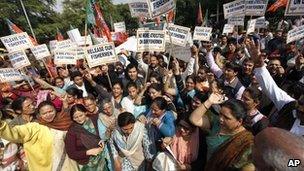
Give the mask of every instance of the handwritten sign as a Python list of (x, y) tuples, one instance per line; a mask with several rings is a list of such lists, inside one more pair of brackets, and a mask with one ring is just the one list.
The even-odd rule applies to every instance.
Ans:
[(150, 17), (153, 18), (155, 18), (161, 15), (168, 13), (169, 11), (174, 9), (175, 7), (175, 5), (174, 0), (147, 0), (149, 8)]
[(227, 3), (223, 5), (224, 15), (225, 19), (227, 19), (234, 16), (239, 16), (244, 15), (245, 11), (245, 0), (237, 0), (229, 3)]
[(233, 33), (234, 29), (234, 25), (229, 24), (225, 24), (223, 30), (223, 34), (226, 34)]
[(149, 8), (147, 2), (133, 2), (128, 4), (129, 6), (130, 12), (132, 17), (149, 17)]
[(267, 27), (267, 23), (266, 22), (265, 17), (260, 17), (256, 19), (255, 29), (256, 28), (266, 28)]
[(137, 51), (140, 52), (151, 51), (164, 52), (165, 50), (165, 32), (160, 30), (147, 30), (149, 31), (143, 30), (137, 30)]
[(77, 45), (69, 39), (61, 41), (57, 41), (56, 48), (56, 50), (65, 50), (75, 48)]
[(22, 33), (15, 34), (3, 37), (1, 37), (1, 40), (8, 52), (12, 52), (15, 51), (28, 49), (34, 46), (29, 38), (28, 34), (26, 32), (22, 32)]
[(31, 48), (31, 50), (36, 59), (39, 60), (43, 59), (43, 58), (51, 56), (51, 55), (46, 45), (47, 44), (43, 44), (41, 45), (35, 46)]
[(302, 0), (288, 0), (287, 6), (285, 12), (285, 16), (303, 16), (304, 14), (304, 1)]
[(253, 19), (248, 21), (247, 30), (246, 34), (254, 33), (255, 31), (255, 29), (256, 19)]
[(302, 26), (295, 28), (289, 31), (288, 30), (287, 40), (287, 44), (301, 39), (304, 37), (304, 25), (302, 25)]
[[(188, 37), (190, 30), (190, 28), (176, 25), (172, 24), (169, 24), (166, 31), (166, 42), (171, 43), (172, 40), (172, 44), (181, 46), (185, 47), (188, 39)], [(170, 38), (169, 33), (171, 36), (171, 41)]]
[(245, 16), (236, 16), (228, 18), (228, 24), (236, 26), (244, 26), (244, 20)]
[(19, 71), (14, 68), (1, 68), (0, 71), (0, 82), (3, 83), (7, 82), (18, 81), (23, 80), (23, 78)]
[(15, 69), (20, 69), (31, 65), (31, 63), (30, 63), (26, 54), (24, 51), (25, 50), (18, 50), (20, 51), (15, 51), (8, 54), (10, 61), (12, 65)]
[(193, 40), (209, 41), (210, 41), (210, 40), (212, 29), (211, 27), (202, 27), (196, 26), (194, 32), (193, 36)]
[[(190, 46), (183, 47), (177, 46), (173, 46), (172, 53), (171, 55), (176, 58), (177, 58), (186, 62), (189, 62), (191, 57), (191, 53)], [(168, 53), (170, 52), (170, 48), (172, 47), (167, 47), (169, 48), (166, 48)]]
[(49, 47), (52, 54), (57, 48), (57, 40), (52, 40), (50, 41), (49, 42)]
[(248, 16), (264, 16), (267, 6), (268, 2), (268, 0), (245, 0), (246, 5), (245, 14)]
[(117, 22), (119, 23), (114, 23), (114, 31), (117, 32), (126, 32), (126, 27), (125, 22)]
[(56, 66), (60, 66), (69, 64), (74, 65), (76, 65), (76, 52), (74, 51), (62, 51), (56, 50), (54, 54), (54, 62)]
[(89, 47), (87, 50), (88, 55), (86, 59), (90, 68), (105, 64), (110, 63), (112, 63), (118, 61), (115, 51), (115, 45), (112, 43), (104, 43), (106, 44), (102, 44)]

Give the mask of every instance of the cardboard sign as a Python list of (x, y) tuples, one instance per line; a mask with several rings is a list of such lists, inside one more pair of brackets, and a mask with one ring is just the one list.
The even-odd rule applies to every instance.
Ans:
[(126, 29), (125, 22), (117, 22), (119, 23), (114, 23), (114, 31), (117, 32), (126, 32)]
[(150, 17), (153, 18), (155, 18), (161, 15), (168, 13), (169, 11), (174, 9), (175, 7), (175, 5), (174, 0), (147, 0), (149, 8)]
[(224, 15), (225, 19), (227, 19), (234, 16), (241, 16), (245, 14), (245, 0), (237, 0), (229, 3), (227, 3), (223, 5)]
[(268, 0), (245, 0), (246, 5), (245, 14), (245, 15), (250, 16), (264, 16), (267, 6), (268, 2)]
[(78, 28), (74, 29), (67, 31), (67, 33), (69, 37), (69, 38), (72, 42), (76, 42), (80, 41), (82, 36), (81, 35)]
[(20, 69), (31, 65), (30, 61), (29, 61), (27, 56), (25, 52), (23, 51), (25, 50), (18, 50), (20, 51), (15, 51), (8, 54), (10, 60), (12, 65), (15, 69)]
[(47, 44), (40, 44), (42, 45), (35, 46), (31, 48), (31, 50), (36, 59), (39, 60), (43, 59), (43, 58), (51, 56), (51, 55), (46, 45)]
[(226, 34), (233, 33), (234, 29), (234, 25), (229, 24), (225, 24), (223, 30), (223, 34)]
[(302, 26), (295, 28), (289, 31), (288, 30), (287, 40), (287, 44), (291, 42), (299, 40), (303, 38), (304, 36), (304, 25), (302, 25)]
[(147, 30), (149, 31), (143, 30), (137, 30), (137, 51), (140, 52), (151, 51), (164, 52), (165, 50), (165, 31), (157, 30)]
[(254, 33), (255, 31), (255, 29), (256, 19), (253, 19), (248, 21), (247, 30), (246, 34)]
[(159, 24), (158, 24), (154, 22), (147, 22), (149, 23), (145, 23), (141, 26), (143, 27), (138, 29), (145, 30), (164, 30), (167, 26), (166, 22), (162, 22)]
[[(166, 42), (171, 43), (172, 40), (172, 44), (181, 46), (185, 47), (188, 39), (188, 37), (190, 30), (190, 28), (176, 25), (172, 24), (169, 24), (166, 30)], [(169, 33), (171, 36), (171, 41), (170, 38)]]
[(75, 48), (77, 47), (75, 46), (78, 46), (69, 39), (61, 41), (57, 41), (56, 47), (56, 51), (59, 50), (63, 50), (67, 49), (65, 50)]
[[(189, 62), (191, 57), (191, 51), (189, 46), (183, 47), (177, 46), (173, 46), (172, 52), (171, 55), (176, 58), (177, 58), (186, 62)], [(170, 52), (170, 48), (172, 47), (168, 47), (167, 49), (166, 47), (166, 51), (169, 53)]]
[(77, 47), (76, 50), (76, 60), (83, 59), (85, 59), (86, 53), (85, 54), (86, 48), (84, 47)]
[(193, 39), (194, 40), (209, 41), (210, 41), (210, 38), (212, 34), (212, 28), (210, 27), (202, 27), (196, 26), (194, 30)]
[(228, 18), (228, 24), (236, 26), (244, 26), (244, 20), (245, 16), (236, 16)]
[(1, 83), (10, 82), (23, 80), (23, 76), (21, 75), (19, 71), (14, 68), (1, 68), (0, 71), (0, 81)]
[(1, 40), (3, 44), (9, 53), (10, 52), (21, 50), (24, 50), (33, 47), (33, 45), (27, 33), (26, 32), (22, 32), (22, 33), (15, 34), (3, 37), (1, 37)]
[(267, 23), (266, 22), (265, 17), (260, 17), (256, 19), (255, 29), (256, 28), (266, 28), (267, 27)]
[(88, 46), (87, 52), (88, 54), (86, 59), (90, 68), (105, 64), (110, 63), (112, 63), (118, 61), (115, 51), (115, 45), (112, 43), (106, 43), (104, 44), (97, 45), (89, 47)]
[(147, 2), (133, 2), (128, 4), (129, 6), (130, 12), (132, 17), (149, 17), (149, 8)]
[(52, 54), (57, 48), (57, 40), (52, 40), (50, 41), (49, 42), (49, 47)]
[(287, 6), (285, 12), (285, 16), (303, 16), (304, 14), (304, 1), (302, 0), (288, 0)]
[(92, 40), (90, 34), (89, 36), (88, 34), (86, 39), (85, 36), (82, 36), (80, 40), (76, 42), (75, 42), (77, 46), (84, 46), (89, 45), (89, 46), (93, 45)]
[(54, 54), (54, 62), (56, 66), (60, 66), (69, 64), (76, 65), (76, 52), (74, 51), (64, 51), (56, 50)]

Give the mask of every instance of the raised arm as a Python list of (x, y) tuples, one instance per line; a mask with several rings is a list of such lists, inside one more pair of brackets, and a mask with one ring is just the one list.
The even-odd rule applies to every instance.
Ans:
[(215, 75), (218, 79), (219, 78), (223, 75), (223, 71), (221, 69), (215, 62), (214, 58), (212, 54), (211, 49), (210, 47), (206, 47), (207, 53), (206, 58), (208, 66), (209, 64), (210, 69)]

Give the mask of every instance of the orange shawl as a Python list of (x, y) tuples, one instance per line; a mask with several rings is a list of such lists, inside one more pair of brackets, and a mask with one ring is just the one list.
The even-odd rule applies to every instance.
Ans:
[(53, 121), (49, 123), (45, 122), (41, 117), (38, 117), (38, 119), (39, 123), (48, 127), (51, 128), (63, 131), (67, 131), (70, 126), (72, 123), (72, 121), (68, 113), (68, 110), (63, 110), (60, 112), (58, 112)]

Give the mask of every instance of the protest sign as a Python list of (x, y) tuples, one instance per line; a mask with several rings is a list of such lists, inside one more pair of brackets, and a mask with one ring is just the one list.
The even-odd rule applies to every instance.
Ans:
[(125, 22), (117, 22), (119, 23), (114, 23), (114, 31), (117, 32), (126, 32), (126, 29)]
[(211, 27), (202, 27), (196, 26), (194, 30), (193, 36), (193, 40), (209, 41), (210, 41), (210, 40), (212, 29)]
[(303, 38), (304, 36), (304, 25), (301, 26), (296, 28), (295, 28), (289, 31), (288, 30), (287, 40), (287, 44), (291, 42), (296, 41)]
[(82, 36), (80, 40), (76, 42), (75, 42), (77, 46), (84, 46), (89, 45), (89, 46), (93, 45), (92, 40), (90, 34), (89, 36), (88, 34), (86, 39), (85, 36)]
[(228, 24), (236, 26), (244, 26), (244, 20), (245, 16), (234, 16), (229, 18), (228, 19)]
[(223, 34), (226, 34), (233, 33), (234, 29), (234, 25), (229, 24), (225, 24), (223, 30)]
[(137, 51), (140, 52), (151, 51), (164, 52), (165, 50), (165, 32), (160, 30), (147, 30), (149, 31), (143, 30), (137, 30)]
[(169, 11), (174, 9), (175, 7), (175, 5), (174, 0), (147, 0), (148, 5), (149, 9), (150, 16), (151, 18), (155, 18), (161, 15), (168, 13)]
[(29, 66), (31, 65), (30, 61), (29, 61), (27, 56), (25, 52), (23, 51), (25, 50), (18, 50), (20, 51), (15, 51), (8, 54), (10, 60), (12, 65), (15, 69), (20, 69), (24, 67)]
[(255, 31), (255, 29), (256, 19), (251, 19), (253, 20), (249, 20), (247, 26), (247, 30), (246, 34), (254, 33)]
[(36, 59), (39, 60), (43, 59), (43, 58), (51, 56), (51, 55), (46, 45), (47, 44), (40, 44), (42, 45), (38, 45), (31, 48), (31, 50)]
[(266, 28), (267, 27), (267, 23), (266, 22), (265, 17), (260, 17), (256, 19), (255, 29), (256, 28)]
[(285, 12), (285, 16), (303, 16), (304, 14), (304, 1), (302, 0), (288, 0), (287, 6)]
[(56, 46), (56, 50), (62, 50), (67, 49), (67, 50), (69, 49), (76, 48), (77, 45), (69, 39), (61, 41), (59, 41), (57, 42)]
[(57, 46), (57, 40), (52, 40), (50, 41), (49, 42), (49, 46), (51, 54), (52, 53), (56, 50)]
[(76, 50), (76, 60), (83, 59), (85, 58), (86, 54), (85, 53), (86, 47), (78, 47), (74, 50)]
[[(188, 39), (188, 37), (190, 30), (190, 28), (176, 25), (172, 24), (169, 24), (166, 31), (166, 42), (171, 43), (172, 40), (172, 44), (181, 46), (185, 47)], [(171, 36), (171, 41), (170, 38), (169, 33)]]
[(144, 24), (141, 26), (143, 27), (138, 29), (143, 29), (148, 30), (146, 29), (151, 30), (163, 30), (165, 29), (167, 25), (166, 22), (162, 22), (158, 24), (154, 22), (149, 22)]
[[(189, 46), (184, 47), (178, 46), (173, 46), (172, 50), (171, 55), (172, 56), (181, 60), (186, 61), (184, 62), (189, 62), (191, 57), (191, 51)], [(165, 48), (168, 50), (165, 50), (169, 53), (171, 49), (169, 48)]]
[(146, 1), (144, 2), (133, 2), (128, 4), (129, 6), (130, 12), (132, 17), (149, 17), (149, 10), (147, 2)]
[(90, 68), (105, 64), (110, 63), (112, 63), (118, 61), (115, 51), (115, 45), (112, 43), (105, 43), (103, 44), (97, 45), (89, 47), (88, 46), (87, 52), (88, 54), (86, 59)]
[(268, 0), (245, 0), (246, 5), (245, 10), (245, 15), (250, 16), (264, 16), (267, 6), (268, 2)]
[(22, 32), (22, 33), (15, 34), (3, 37), (1, 37), (1, 40), (3, 44), (9, 53), (10, 52), (21, 50), (24, 50), (33, 47), (33, 45), (30, 39), (29, 38), (28, 34), (26, 32)]
[(234, 16), (240, 16), (245, 14), (245, 0), (237, 0), (229, 3), (227, 3), (223, 5), (224, 15), (225, 19), (227, 19)]
[(64, 51), (56, 50), (54, 54), (54, 62), (56, 66), (60, 66), (69, 64), (76, 65), (76, 52), (74, 51)]
[(78, 28), (74, 29), (67, 31), (67, 33), (69, 37), (69, 39), (73, 42), (77, 42), (81, 40), (81, 33), (80, 33)]
[(0, 71), (0, 82), (2, 83), (7, 82), (18, 81), (23, 80), (23, 78), (19, 71), (14, 68), (1, 68)]

